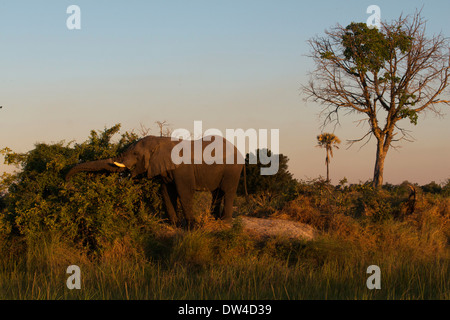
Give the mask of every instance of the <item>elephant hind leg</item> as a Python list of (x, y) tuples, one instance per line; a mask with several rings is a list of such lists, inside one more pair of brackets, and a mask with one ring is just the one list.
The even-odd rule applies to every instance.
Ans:
[(163, 183), (161, 187), (162, 191), (162, 194), (166, 209), (170, 220), (173, 225), (176, 225), (178, 222), (177, 212), (177, 208), (178, 204), (177, 205), (178, 197), (177, 192), (175, 186), (168, 184)]
[(236, 193), (235, 191), (233, 192), (229, 192), (225, 193), (224, 198), (224, 206), (222, 218), (225, 222), (230, 223), (232, 222), (233, 207), (235, 196), (236, 198)]
[(239, 182), (240, 172), (241, 174), (242, 167), (233, 167), (224, 178), (221, 184), (221, 188), (224, 193), (224, 206), (222, 218), (225, 222), (230, 223), (232, 222), (233, 206)]
[(219, 219), (222, 218), (221, 206), (224, 195), (224, 192), (220, 189), (219, 188), (213, 191), (212, 192), (212, 197), (211, 212), (215, 218), (215, 219)]

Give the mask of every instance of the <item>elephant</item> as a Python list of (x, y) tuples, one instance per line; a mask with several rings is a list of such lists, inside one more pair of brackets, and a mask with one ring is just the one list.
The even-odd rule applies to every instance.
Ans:
[[(92, 161), (79, 164), (70, 169), (66, 175), (65, 180), (69, 181), (72, 176), (80, 172), (118, 172), (129, 170), (132, 178), (141, 177), (150, 179), (159, 176), (162, 182), (161, 187), (162, 197), (171, 223), (175, 225), (180, 223), (176, 213), (179, 198), (188, 229), (196, 225), (193, 211), (193, 200), (195, 191), (210, 191), (212, 195), (211, 211), (216, 219), (220, 219), (230, 224), (232, 218), (233, 205), (243, 167), (245, 183), (245, 168), (242, 156), (236, 147), (221, 136), (212, 136), (198, 140), (174, 140), (169, 137), (146, 136), (134, 143), (121, 154), (114, 158)], [(218, 159), (212, 163), (203, 157), (199, 162), (197, 153), (200, 145), (202, 154), (209, 150), (212, 156), (217, 155)], [(172, 161), (172, 149), (182, 147), (179, 155), (190, 161), (176, 162)], [(223, 146), (222, 155), (216, 150), (214, 146)], [(193, 152), (185, 152), (189, 147)], [(220, 209), (223, 200), (223, 210)]]

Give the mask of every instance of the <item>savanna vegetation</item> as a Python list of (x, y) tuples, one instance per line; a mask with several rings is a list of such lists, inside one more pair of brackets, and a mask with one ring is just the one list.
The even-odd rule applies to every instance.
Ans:
[[(99, 132), (93, 131), (84, 143), (37, 144), (30, 152), (20, 154), (6, 148), (2, 150), (6, 163), (18, 166), (16, 173), (3, 175), (0, 181), (0, 299), (449, 299), (450, 180), (443, 184), (431, 183), (424, 186), (413, 185), (417, 193), (413, 213), (410, 209), (410, 184), (388, 185), (374, 189), (370, 182), (350, 186), (344, 178), (339, 185), (333, 186), (323, 179), (296, 181), (288, 171), (288, 157), (280, 155), (280, 170), (277, 176), (263, 177), (257, 174), (259, 164), (247, 166), (248, 202), (240, 189), (235, 206), (234, 221), (231, 228), (213, 220), (209, 212), (210, 195), (198, 192), (196, 199), (196, 214), (200, 224), (196, 230), (188, 231), (168, 226), (159, 193), (158, 180), (132, 179), (125, 173), (97, 174), (84, 173), (76, 176), (68, 184), (64, 180), (65, 174), (75, 163), (114, 156), (140, 137), (132, 133), (119, 133), (120, 125)], [(282, 236), (267, 238), (251, 235), (243, 229), (242, 216), (285, 219), (307, 223), (320, 232), (314, 240), (288, 239)], [(376, 264), (382, 269), (381, 291), (366, 288), (367, 266)], [(81, 290), (69, 290), (66, 285), (68, 265), (78, 265), (81, 270)]]

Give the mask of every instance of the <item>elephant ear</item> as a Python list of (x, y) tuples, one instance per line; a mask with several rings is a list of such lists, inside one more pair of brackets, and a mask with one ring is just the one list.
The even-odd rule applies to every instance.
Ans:
[(179, 165), (173, 163), (171, 156), (173, 146), (174, 148), (174, 143), (169, 139), (161, 139), (151, 151), (150, 156), (149, 165), (147, 169), (148, 177), (151, 178), (160, 175), (165, 176), (166, 172), (172, 170), (176, 169)]
[[(147, 171), (148, 171), (149, 165), (149, 159), (150, 157), (148, 152), (144, 152), (138, 160), (135, 167), (132, 170), (132, 177), (134, 177)], [(116, 166), (120, 166), (120, 165), (116, 163), (115, 162)]]

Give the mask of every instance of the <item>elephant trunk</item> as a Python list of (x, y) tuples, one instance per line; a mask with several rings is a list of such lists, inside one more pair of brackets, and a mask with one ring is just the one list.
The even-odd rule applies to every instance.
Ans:
[(114, 160), (112, 159), (103, 159), (105, 160), (100, 160), (87, 162), (79, 164), (73, 167), (66, 175), (65, 179), (66, 181), (70, 180), (72, 176), (78, 173), (83, 172), (95, 172), (102, 171), (117, 172), (123, 170), (123, 168), (121, 168), (114, 164)]

